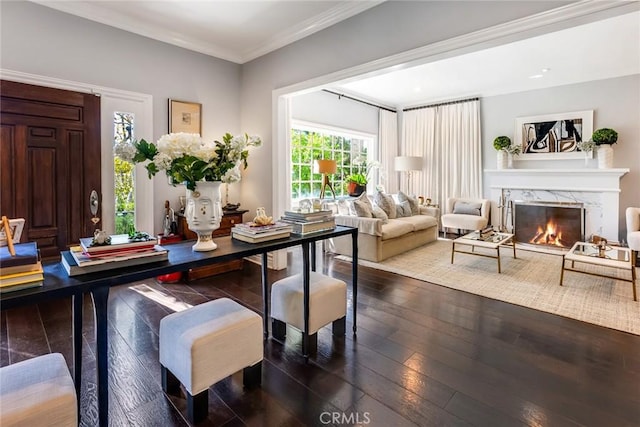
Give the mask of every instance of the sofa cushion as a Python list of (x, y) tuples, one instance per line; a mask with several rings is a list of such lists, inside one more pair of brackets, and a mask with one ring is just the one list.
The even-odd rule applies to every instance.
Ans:
[(482, 204), (478, 202), (470, 202), (456, 201), (454, 205), (453, 212), (451, 213), (456, 214), (474, 215), (481, 216), (481, 210)]
[(446, 214), (442, 216), (441, 221), (444, 227), (455, 228), (465, 230), (478, 230), (483, 228), (487, 226), (488, 222), (487, 218), (480, 216), (476, 215), (454, 214)]
[(425, 215), (414, 215), (409, 217), (398, 218), (395, 220), (404, 222), (412, 225), (414, 231), (418, 231), (427, 229), (431, 227), (438, 227), (438, 222), (436, 218), (431, 216)]
[[(372, 210), (372, 206), (370, 203), (366, 202), (363, 200), (354, 200), (353, 202), (353, 206), (358, 217), (362, 217), (369, 218), (373, 217)], [(365, 200), (367, 200), (368, 201), (369, 200), (365, 198)]]
[(340, 215), (351, 215), (352, 213), (349, 204), (349, 202), (345, 200), (338, 200), (337, 203), (337, 213)]
[(394, 220), (390, 220), (387, 224), (383, 224), (381, 229), (382, 231), (382, 240), (392, 239), (397, 237), (402, 236), (413, 231), (413, 224), (395, 219)]
[(408, 201), (410, 206), (412, 215), (418, 215), (419, 213), (419, 202), (416, 196), (410, 196), (401, 191), (399, 191), (397, 195), (398, 201), (401, 202)]
[(411, 207), (408, 201), (404, 201), (396, 205), (396, 218), (407, 217), (411, 216), (412, 214)]
[(379, 206), (375, 205), (373, 207), (372, 214), (374, 218), (377, 218), (382, 220), (383, 224), (386, 224), (388, 221), (388, 216)]
[(334, 217), (336, 225), (358, 228), (359, 233), (369, 234), (375, 236), (382, 236), (382, 228), (383, 224), (382, 220), (375, 218), (368, 218), (353, 216), (346, 216), (338, 215)]
[(396, 218), (396, 209), (395, 202), (392, 196), (387, 194), (382, 191), (377, 191), (374, 197), (374, 201), (387, 215), (390, 220)]

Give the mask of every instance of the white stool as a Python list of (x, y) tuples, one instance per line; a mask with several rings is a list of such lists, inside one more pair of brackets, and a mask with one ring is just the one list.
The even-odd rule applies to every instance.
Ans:
[[(309, 330), (308, 330), (310, 350), (314, 351), (317, 346), (317, 331), (324, 326), (332, 322), (332, 331), (334, 336), (344, 336), (346, 327), (346, 304), (347, 286), (344, 281), (312, 271), (310, 275), (309, 298)], [(284, 341), (286, 337), (286, 323), (302, 331), (304, 341), (304, 320), (303, 277), (301, 273), (274, 282), (271, 289), (271, 302), (272, 336), (276, 339)]]
[(77, 426), (78, 422), (76, 394), (74, 384), (64, 358), (60, 353), (52, 353), (20, 362), (0, 368), (0, 426), (4, 427), (17, 426)]
[(208, 416), (208, 388), (222, 379), (244, 368), (243, 384), (248, 387), (259, 384), (261, 380), (261, 362), (263, 358), (263, 331), (261, 318), (258, 314), (227, 298), (220, 298), (165, 317), (160, 322), (159, 350), (162, 373), (162, 388), (168, 394), (179, 394), (179, 383), (183, 384), (187, 392), (188, 419), (195, 424)]

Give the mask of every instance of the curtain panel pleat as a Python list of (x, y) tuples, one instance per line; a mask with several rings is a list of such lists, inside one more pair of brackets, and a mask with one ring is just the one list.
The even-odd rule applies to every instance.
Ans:
[(444, 208), (447, 197), (462, 197), (481, 198), (482, 192), (480, 100), (465, 102), (407, 111), (403, 112), (402, 145), (402, 155), (411, 156), (420, 156), (424, 158), (424, 166), (421, 173), (412, 173), (411, 192), (428, 197)]
[(379, 172), (379, 181), (384, 187), (387, 192), (396, 192), (398, 186), (397, 175), (394, 170), (393, 163), (398, 151), (398, 122), (397, 113), (380, 109), (379, 112), (379, 138), (378, 142), (379, 152), (379, 157), (381, 164)]

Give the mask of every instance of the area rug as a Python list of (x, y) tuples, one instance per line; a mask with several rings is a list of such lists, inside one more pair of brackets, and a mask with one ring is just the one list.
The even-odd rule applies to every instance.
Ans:
[[(501, 248), (502, 274), (497, 274), (497, 260), (484, 257), (457, 253), (451, 265), (451, 241), (440, 240), (378, 263), (359, 259), (359, 265), (391, 272), (455, 289), (611, 328), (640, 335), (640, 302), (633, 301), (632, 283), (618, 280), (565, 271), (563, 286), (559, 286), (562, 256), (527, 250), (517, 247), (517, 258), (513, 260), (511, 248)], [(630, 278), (630, 272), (607, 268), (606, 272), (601, 268), (580, 264), (579, 268), (586, 271), (602, 273), (626, 279)], [(349, 256), (337, 256), (343, 260), (350, 260)]]

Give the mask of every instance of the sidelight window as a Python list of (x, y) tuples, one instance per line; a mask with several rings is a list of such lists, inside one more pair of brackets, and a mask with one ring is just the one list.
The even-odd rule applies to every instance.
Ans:
[[(122, 160), (114, 155), (115, 219), (115, 234), (125, 234), (135, 230), (135, 168), (133, 164)], [(114, 145), (121, 142), (130, 141), (134, 140), (134, 114), (125, 112), (120, 112), (116, 111), (114, 114), (114, 119), (113, 123), (114, 127)]]

